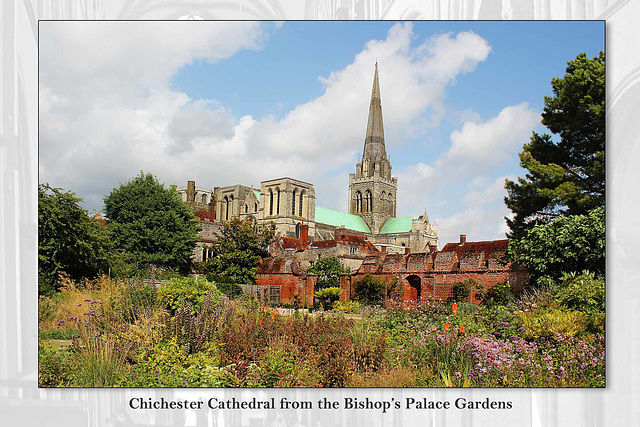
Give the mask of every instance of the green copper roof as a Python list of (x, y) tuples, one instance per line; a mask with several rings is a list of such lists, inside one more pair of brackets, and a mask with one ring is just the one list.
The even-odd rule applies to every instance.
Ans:
[(260, 200), (261, 193), (260, 190), (252, 189), (258, 201)]
[(367, 233), (371, 232), (365, 221), (359, 216), (317, 206), (315, 207), (315, 222), (321, 223), (338, 227), (343, 226), (347, 229)]
[(378, 234), (386, 234), (406, 232), (410, 232), (412, 229), (412, 220), (419, 217), (399, 217), (395, 218), (388, 218), (383, 225)]

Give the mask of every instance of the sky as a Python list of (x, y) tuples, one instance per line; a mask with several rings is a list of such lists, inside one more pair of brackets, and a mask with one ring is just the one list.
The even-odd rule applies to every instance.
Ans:
[(519, 167), (518, 154), (533, 132), (545, 132), (540, 122), (545, 96), (551, 96), (551, 78), (564, 76), (566, 63), (582, 52), (593, 58), (604, 48), (604, 23), (600, 21), (519, 21), (294, 22), (44, 21), (39, 24), (39, 182), (75, 192), (89, 212), (103, 210), (103, 197), (142, 171), (152, 173), (164, 184), (186, 185), (187, 180), (196, 179), (196, 186), (208, 188), (237, 184), (260, 186), (260, 182), (286, 176), (315, 184), (317, 205), (347, 212), (348, 179), (363, 148), (374, 69), (378, 62), (386, 146), (398, 184), (398, 217), (426, 214), (439, 228), (440, 247), (466, 233), (469, 242), (505, 238), (505, 179), (513, 180), (527, 172)]

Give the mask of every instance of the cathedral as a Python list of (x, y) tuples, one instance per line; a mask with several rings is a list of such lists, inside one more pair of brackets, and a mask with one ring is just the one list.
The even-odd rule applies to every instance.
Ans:
[(284, 238), (300, 239), (303, 227), (305, 238), (313, 242), (336, 239), (336, 230), (362, 236), (381, 252), (394, 253), (427, 252), (438, 248), (438, 231), (434, 224), (430, 223), (426, 212), (419, 216), (397, 217), (397, 177), (392, 176), (392, 165), (386, 152), (378, 69), (376, 62), (362, 158), (358, 158), (354, 172), (349, 175), (349, 213), (317, 206), (313, 184), (287, 177), (262, 181), (259, 188), (243, 185), (235, 185), (210, 189), (197, 187), (194, 181), (188, 181), (187, 186), (176, 187), (184, 202), (193, 207), (202, 224), (195, 261), (203, 261), (206, 257), (206, 245), (216, 240), (216, 230), (221, 223), (235, 217), (260, 223), (273, 222), (276, 226), (276, 234)]

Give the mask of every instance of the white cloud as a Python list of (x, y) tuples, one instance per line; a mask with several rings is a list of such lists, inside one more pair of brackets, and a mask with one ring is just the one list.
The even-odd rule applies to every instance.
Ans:
[[(259, 49), (268, 41), (268, 25), (244, 22), (43, 22), (40, 28), (40, 176), (43, 181), (74, 190), (93, 207), (102, 207), (101, 198), (115, 186), (143, 170), (154, 172), (161, 181), (181, 183), (198, 175), (198, 185), (210, 187), (239, 183), (256, 184), (263, 180), (285, 175), (315, 183), (319, 204), (339, 208), (345, 205), (346, 174), (326, 178), (326, 172), (354, 162), (356, 152), (362, 150), (375, 60), (378, 60), (388, 147), (401, 143), (405, 138), (437, 125), (443, 114), (442, 99), (446, 86), (487, 58), (490, 48), (486, 40), (474, 33), (440, 34), (417, 43), (410, 23), (394, 25), (384, 40), (370, 40), (349, 65), (320, 79), (326, 88), (322, 95), (291, 110), (280, 120), (233, 116), (228, 107), (211, 100), (194, 100), (170, 87), (171, 78), (182, 67), (197, 61), (219, 62), (244, 49)], [(419, 177), (427, 178), (435, 173), (433, 166), (421, 164), (415, 167)]]

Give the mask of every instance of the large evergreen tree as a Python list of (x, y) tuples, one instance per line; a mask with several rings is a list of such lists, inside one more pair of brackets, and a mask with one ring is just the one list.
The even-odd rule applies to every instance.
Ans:
[(565, 77), (552, 79), (553, 97), (545, 97), (542, 122), (553, 135), (533, 133), (529, 143), (525, 144), (520, 155), (521, 166), (527, 170), (527, 175), (516, 182), (507, 180), (506, 187), (508, 194), (504, 201), (514, 215), (506, 219), (511, 231), (509, 237), (518, 238), (522, 237), (537, 224), (544, 224), (560, 216), (584, 214), (597, 207), (605, 207), (605, 56), (602, 51), (597, 58), (589, 59), (583, 52), (567, 64)]
[(120, 251), (125, 261), (143, 270), (151, 266), (166, 268), (183, 273), (189, 273), (191, 265), (191, 256), (197, 240), (197, 230), (198, 224), (191, 210), (184, 204), (176, 191), (165, 187), (150, 173), (142, 173), (115, 189), (104, 200), (107, 225), (112, 237), (114, 246)]
[(46, 184), (40, 184), (38, 190), (38, 256), (39, 290), (40, 294), (49, 294), (57, 289), (58, 274), (63, 271), (73, 279), (91, 278), (108, 271), (111, 244), (103, 223), (92, 218), (78, 203), (82, 200), (71, 193), (58, 188), (53, 188)]

